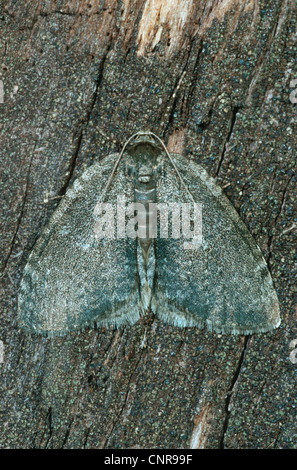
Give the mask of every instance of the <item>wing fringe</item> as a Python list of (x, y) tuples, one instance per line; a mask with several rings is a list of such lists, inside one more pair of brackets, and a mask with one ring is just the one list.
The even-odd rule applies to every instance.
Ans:
[(226, 324), (220, 324), (216, 323), (210, 319), (195, 318), (193, 314), (186, 309), (181, 310), (176, 304), (165, 296), (162, 292), (158, 291), (158, 299), (154, 298), (152, 302), (152, 311), (163, 321), (174, 326), (181, 327), (198, 327), (200, 330), (205, 328), (209, 331), (224, 334), (234, 334), (249, 335), (257, 333), (265, 333), (273, 330), (279, 326), (281, 322), (279, 318), (269, 324), (265, 323), (256, 326), (244, 325), (240, 325), (232, 323)]

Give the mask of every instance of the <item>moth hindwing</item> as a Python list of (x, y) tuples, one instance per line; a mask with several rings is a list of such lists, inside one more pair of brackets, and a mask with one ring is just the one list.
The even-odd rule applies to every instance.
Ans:
[(248, 334), (272, 330), (280, 324), (279, 305), (269, 272), (259, 249), (235, 210), (222, 191), (200, 166), (178, 154), (170, 155), (161, 140), (151, 132), (139, 132), (130, 138), (120, 154), (109, 155), (86, 170), (67, 192), (35, 246), (25, 267), (19, 293), (18, 310), (19, 325), (25, 330), (52, 336), (95, 325), (118, 325), (135, 322), (149, 309), (168, 323), (179, 326), (197, 326), (223, 333)]

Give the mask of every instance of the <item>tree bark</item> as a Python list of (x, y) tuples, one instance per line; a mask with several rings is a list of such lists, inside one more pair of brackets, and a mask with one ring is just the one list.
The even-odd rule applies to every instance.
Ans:
[[(168, 0), (8, 1), (1, 4), (2, 97), (0, 107), (3, 118), (1, 126), (3, 270), (2, 282), (0, 338), (4, 353), (1, 369), (0, 447), (8, 448), (296, 448), (296, 380), (297, 366), (290, 358), (290, 342), (297, 337), (296, 319), (297, 309), (294, 303), (296, 247), (296, 110), (293, 80), (297, 79), (296, 60), (296, 13), (294, 0), (189, 0)], [(29, 337), (18, 329), (16, 321), (17, 294), (22, 271), (32, 247), (56, 206), (58, 199), (50, 198), (64, 195), (68, 187), (90, 164), (115, 151), (134, 133), (141, 129), (150, 129), (166, 141), (170, 150), (181, 153), (200, 163), (217, 181), (237, 210), (262, 250), (271, 272), (281, 305), (282, 325), (275, 332), (247, 337), (215, 334), (193, 328), (175, 328), (150, 317), (125, 328), (88, 330), (52, 340), (35, 336)]]

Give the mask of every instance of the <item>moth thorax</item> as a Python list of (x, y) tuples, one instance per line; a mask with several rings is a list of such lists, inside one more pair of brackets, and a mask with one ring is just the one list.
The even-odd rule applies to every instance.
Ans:
[(152, 231), (150, 228), (150, 224), (154, 220), (153, 213), (150, 213), (154, 210), (149, 205), (156, 202), (156, 187), (149, 189), (142, 189), (134, 188), (134, 202), (139, 204), (137, 207), (138, 212), (138, 216), (139, 224), (138, 228), (140, 233), (146, 235), (140, 238), (140, 243), (145, 253), (147, 252), (151, 243), (151, 239), (149, 235)]

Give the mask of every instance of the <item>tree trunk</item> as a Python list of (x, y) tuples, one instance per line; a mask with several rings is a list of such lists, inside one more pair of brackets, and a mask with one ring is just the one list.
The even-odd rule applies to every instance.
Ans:
[[(2, 65), (0, 110), (3, 114), (1, 127), (2, 195), (3, 265), (0, 338), (3, 352), (0, 407), (1, 411), (0, 444), (3, 448), (296, 448), (296, 365), (290, 344), (297, 336), (294, 296), (296, 248), (296, 92), (296, 20), (295, 2), (291, 0), (162, 0), (16, 1), (8, 0), (1, 5), (1, 43)], [(90, 329), (53, 340), (36, 336), (30, 337), (18, 330), (16, 319), (17, 294), (23, 268), (35, 242), (58, 202), (74, 179), (100, 157), (118, 150), (131, 135), (141, 129), (151, 129), (168, 144), (168, 148), (200, 163), (217, 181), (237, 210), (262, 250), (272, 275), (281, 306), (282, 324), (275, 332), (247, 337), (215, 334), (193, 328), (176, 328), (149, 316), (135, 325), (117, 329)]]

